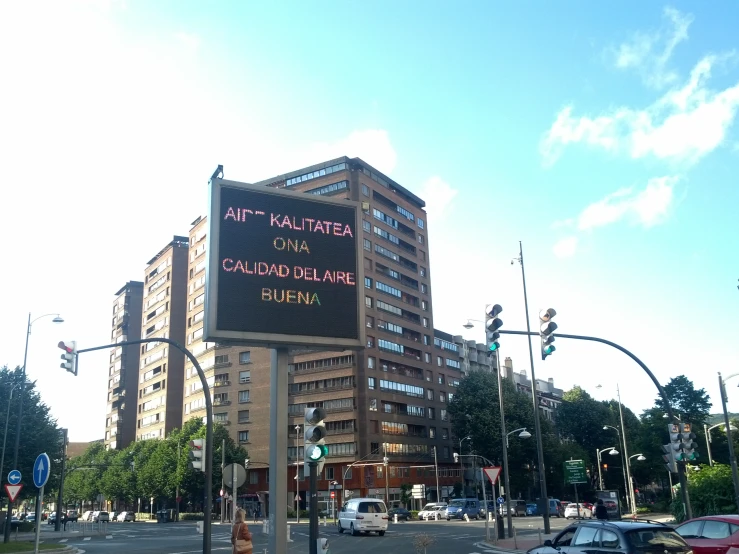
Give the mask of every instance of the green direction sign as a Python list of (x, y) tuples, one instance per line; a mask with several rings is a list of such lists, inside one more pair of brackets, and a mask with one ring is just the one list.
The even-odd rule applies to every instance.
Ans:
[(574, 484), (587, 483), (588, 479), (584, 462), (583, 460), (570, 460), (564, 462), (564, 466), (565, 484)]

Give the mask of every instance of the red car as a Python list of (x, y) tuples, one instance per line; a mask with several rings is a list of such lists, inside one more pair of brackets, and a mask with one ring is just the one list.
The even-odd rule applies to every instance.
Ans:
[(739, 515), (718, 515), (696, 518), (688, 521), (675, 528), (676, 532), (691, 546), (695, 554), (725, 554), (732, 548), (739, 548)]

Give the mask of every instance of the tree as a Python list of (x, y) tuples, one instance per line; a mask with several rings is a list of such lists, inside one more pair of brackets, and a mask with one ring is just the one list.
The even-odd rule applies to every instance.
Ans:
[[(716, 464), (712, 467), (703, 465), (699, 471), (689, 471), (688, 476), (688, 481), (693, 517), (699, 517), (707, 515), (726, 514), (736, 514), (737, 508), (733, 493), (733, 485), (730, 465)], [(682, 505), (679, 498), (673, 504), (673, 512), (678, 517), (682, 516)]]
[[(47, 491), (58, 489), (60, 464), (62, 456), (62, 435), (50, 413), (49, 407), (42, 402), (33, 382), (27, 382), (23, 388), (23, 408), (18, 456), (18, 467), (12, 468), (18, 418), (18, 411), (21, 387), (16, 385), (21, 382), (24, 373), (20, 367), (10, 370), (4, 365), (0, 370), (0, 411), (3, 428), (7, 420), (7, 429), (4, 472), (17, 468), (25, 476), (32, 476), (33, 465), (38, 455), (44, 452), (48, 454), (51, 464), (51, 473), (46, 486)], [(25, 486), (19, 498), (24, 499), (35, 495), (35, 487)]]
[(408, 483), (403, 483), (400, 487), (400, 501), (404, 508), (409, 505), (412, 498), (411, 497), (412, 486)]
[[(696, 389), (692, 381), (682, 374), (671, 379), (664, 389), (669, 399), (671, 407), (681, 419), (681, 421), (691, 423), (695, 429), (701, 428), (708, 418), (712, 404), (709, 396), (704, 389)], [(667, 411), (666, 406), (660, 394), (655, 401), (655, 407), (661, 409), (665, 414)]]

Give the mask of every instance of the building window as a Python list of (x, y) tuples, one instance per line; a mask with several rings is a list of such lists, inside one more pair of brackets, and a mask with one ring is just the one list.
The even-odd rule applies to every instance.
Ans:
[(373, 306), (373, 301), (372, 297), (368, 296), (365, 296), (365, 306), (368, 308), (372, 308)]
[(428, 382), (432, 382), (433, 378), (433, 372), (430, 370), (426, 370), (426, 381)]
[(382, 477), (383, 479), (384, 470), (383, 466), (376, 466), (376, 477), (381, 479)]
[(240, 371), (239, 374), (239, 382), (243, 384), (244, 383), (249, 383), (250, 381), (250, 370), (246, 370), (244, 371)]
[(437, 366), (442, 367), (443, 365), (443, 358), (441, 356), (437, 356)]
[(369, 221), (363, 220), (362, 224), (363, 226), (364, 231), (371, 232), (371, 224)]
[(348, 465), (346, 469), (344, 469), (344, 474), (343, 474), (345, 479), (350, 480), (352, 479), (352, 467)]
[(425, 240), (423, 235), (419, 234), (418, 235), (418, 241), (420, 244), (424, 244), (424, 240)]
[(367, 340), (367, 348), (373, 348), (374, 346), (374, 337), (368, 335), (366, 338)]
[(369, 197), (369, 188), (367, 185), (363, 184), (361, 186), (363, 195)]
[(422, 261), (426, 261), (426, 253), (424, 251), (420, 251)]
[(246, 431), (239, 431), (238, 433), (238, 437), (239, 443), (245, 443), (249, 442), (249, 432), (248, 430)]
[(448, 428), (442, 428), (441, 436), (442, 440), (448, 440), (449, 438), (449, 432)]
[(374, 326), (374, 317), (370, 316), (366, 316), (366, 327), (369, 328), (373, 328)]
[(368, 377), (368, 388), (371, 390), (375, 390), (376, 388), (376, 379), (373, 377)]
[(223, 364), (228, 363), (229, 359), (228, 355), (218, 355), (216, 356), (215, 357), (215, 364)]
[(429, 438), (431, 439), (435, 439), (436, 437), (436, 428), (434, 427), (429, 427)]
[(249, 422), (249, 410), (239, 410), (238, 413), (238, 423), (245, 423)]
[(369, 411), (377, 411), (377, 399), (375, 398), (370, 398), (369, 401)]
[(420, 267), (420, 276), (422, 277), (426, 277), (426, 271), (427, 271), (425, 267)]
[(246, 403), (250, 402), (250, 390), (241, 390), (243, 391), (239, 391), (238, 397), (239, 401), (239, 403)]
[(438, 384), (443, 385), (445, 384), (445, 376), (442, 374), (438, 374)]
[(431, 407), (426, 409), (428, 410), (427, 411), (429, 419), (435, 419), (435, 408)]
[(371, 251), (371, 242), (370, 240), (365, 238), (363, 241), (364, 250)]
[(428, 311), (428, 302), (424, 300), (421, 301), (421, 306), (422, 310), (427, 311)]
[(449, 459), (450, 455), (450, 451), (449, 447), (445, 446), (444, 448), (443, 446), (443, 458), (445, 459)]
[(375, 369), (376, 367), (376, 361), (374, 357), (370, 356), (367, 359), (367, 367), (370, 369)]
[(417, 218), (417, 223), (418, 227), (423, 229), (424, 227), (424, 220), (420, 218)]
[(426, 284), (422, 283), (421, 286), (421, 292), (424, 294), (428, 294), (428, 287)]
[(250, 473), (249, 471), (250, 484), (253, 485), (257, 485), (259, 482), (259, 473), (255, 472), (256, 471), (251, 471)]
[(372, 279), (368, 277), (365, 277), (364, 280), (365, 288), (370, 289), (372, 289)]
[(423, 321), (423, 327), (425, 328), (429, 328), (429, 319), (425, 317), (424, 317), (422, 321)]
[(334, 478), (334, 467), (326, 467), (325, 470), (325, 479), (328, 480), (333, 480)]
[(424, 345), (430, 345), (430, 336), (428, 335), (424, 335)]
[(427, 399), (431, 401), (435, 400), (434, 399), (434, 393), (432, 389), (427, 389)]
[(443, 421), (448, 421), (447, 410), (443, 409), (441, 410), (440, 411), (440, 419)]
[(441, 403), (445, 403), (446, 401), (446, 396), (444, 392), (440, 392), (439, 395), (439, 400)]
[(244, 351), (239, 353), (239, 363), (242, 364), (247, 364), (251, 362), (250, 357), (250, 351)]
[(426, 363), (431, 363), (431, 357), (429, 353), (428, 352), (424, 352), (424, 359)]

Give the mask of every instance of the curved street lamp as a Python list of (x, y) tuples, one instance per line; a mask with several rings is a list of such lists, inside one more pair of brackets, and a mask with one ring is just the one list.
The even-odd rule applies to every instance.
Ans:
[(532, 436), (527, 430), (527, 428), (523, 427), (525, 428), (520, 428), (510, 432), (506, 434), (506, 446), (508, 446), (508, 437), (511, 435), (516, 433), (520, 431), (518, 435), (519, 438), (523, 439), (527, 439), (531, 437)]

